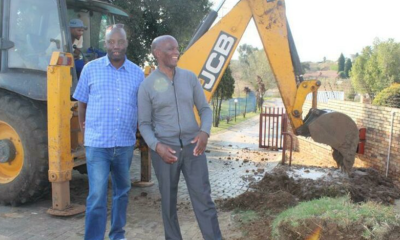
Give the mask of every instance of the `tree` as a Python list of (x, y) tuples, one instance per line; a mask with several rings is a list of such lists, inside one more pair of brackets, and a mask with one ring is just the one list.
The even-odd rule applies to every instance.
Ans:
[(308, 72), (311, 68), (310, 67), (310, 62), (303, 62), (301, 63), (302, 69), (302, 74), (305, 74), (305, 71), (308, 70)]
[(153, 62), (150, 53), (150, 48), (152, 40), (158, 36), (167, 34), (175, 37), (180, 45), (181, 52), (185, 49), (202, 18), (208, 13), (210, 5), (208, 0), (121, 0), (115, 0), (114, 4), (124, 9), (130, 14), (131, 18), (118, 18), (117, 21), (125, 24), (125, 29), (127, 30), (129, 43), (127, 51), (127, 57), (137, 64), (142, 66), (147, 62)]
[(219, 126), (220, 115), (221, 111), (222, 101), (228, 99), (232, 98), (232, 96), (234, 92), (235, 85), (235, 81), (233, 77), (232, 78), (232, 73), (230, 67), (228, 66), (224, 73), (218, 86), (212, 98), (213, 112), (213, 124), (214, 128)]
[(344, 71), (345, 61), (344, 55), (342, 54), (341, 54), (338, 60), (338, 72)]
[(247, 105), (248, 95), (251, 91), (252, 90), (248, 87), (246, 87), (245, 86), (244, 91), (246, 94), (245, 107), (243, 115), (244, 119), (245, 118), (247, 111)]
[(350, 75), (349, 74), (351, 70), (352, 66), (352, 62), (351, 59), (347, 59), (345, 63), (344, 70), (344, 71), (346, 78), (349, 78)]
[(365, 80), (366, 80), (367, 76), (365, 76), (366, 74), (366, 65), (372, 54), (372, 49), (369, 45), (363, 49), (361, 54), (356, 58), (355, 59), (350, 75), (352, 84), (355, 90), (360, 93), (366, 93), (370, 96), (372, 96), (373, 92)]
[(239, 69), (234, 69), (241, 72), (241, 78), (246, 81), (250, 82), (254, 89), (258, 89), (258, 81), (257, 83), (258, 76), (263, 79), (264, 87), (268, 89), (276, 85), (275, 79), (270, 67), (269, 62), (263, 49), (258, 49), (253, 47), (245, 44), (239, 47)]
[(344, 79), (347, 78), (346, 73), (344, 71), (340, 71), (338, 74), (338, 75), (340, 79)]
[(345, 94), (345, 100), (352, 101), (354, 101), (354, 99), (356, 95), (356, 93), (354, 89), (350, 83), (349, 85), (345, 92), (346, 96)]
[(258, 51), (258, 48), (251, 46), (253, 45), (244, 44), (242, 45), (240, 45), (238, 49), (239, 55), (239, 61), (244, 64), (249, 65), (250, 65), (250, 58), (252, 58), (252, 55), (254, 51)]
[(374, 105), (386, 106), (387, 107), (400, 108), (400, 84), (395, 83), (389, 87), (380, 92), (376, 97), (373, 102)]
[(356, 90), (361, 93), (368, 93), (372, 100), (375, 95), (392, 84), (400, 82), (400, 59), (400, 43), (396, 43), (393, 39), (383, 42), (378, 39), (374, 41), (373, 46), (368, 46), (363, 49), (361, 54), (355, 59), (351, 71), (350, 70), (351, 82)]

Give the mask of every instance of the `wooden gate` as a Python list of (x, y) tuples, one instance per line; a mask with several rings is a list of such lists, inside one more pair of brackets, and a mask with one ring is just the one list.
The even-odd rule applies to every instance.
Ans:
[(259, 148), (269, 148), (272, 150), (278, 150), (283, 148), (283, 141), (284, 137), (282, 133), (287, 131), (287, 116), (284, 108), (264, 107), (260, 115), (259, 136)]

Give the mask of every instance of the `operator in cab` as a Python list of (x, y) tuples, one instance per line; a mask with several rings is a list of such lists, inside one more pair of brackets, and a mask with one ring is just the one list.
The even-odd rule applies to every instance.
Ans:
[(69, 23), (71, 38), (71, 39), (73, 46), (73, 51), (74, 57), (75, 59), (79, 59), (83, 45), (83, 37), (82, 37), (85, 30), (87, 30), (87, 27), (83, 24), (82, 20), (78, 19), (71, 19)]

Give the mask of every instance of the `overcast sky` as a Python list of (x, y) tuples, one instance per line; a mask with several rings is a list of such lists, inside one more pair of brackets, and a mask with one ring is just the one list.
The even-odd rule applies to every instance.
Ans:
[[(360, 51), (366, 46), (372, 45), (375, 38), (385, 41), (390, 38), (396, 39), (394, 40), (400, 43), (400, 0), (289, 0), (285, 0), (286, 4), (286, 13), (294, 38), (301, 61), (322, 61), (324, 57), (330, 60), (337, 60), (342, 52), (347, 57)], [(240, 44), (246, 43), (260, 48), (262, 47), (255, 25), (251, 22)], [(224, 6), (220, 11), (221, 16), (227, 13), (239, 0), (226, 0)], [(210, 0), (215, 3), (220, 2), (219, 0)]]

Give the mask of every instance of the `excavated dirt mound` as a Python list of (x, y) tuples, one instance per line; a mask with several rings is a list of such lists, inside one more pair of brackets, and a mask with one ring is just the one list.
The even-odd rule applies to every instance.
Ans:
[[(354, 168), (349, 176), (344, 175), (334, 168), (325, 168), (297, 166), (277, 166), (272, 173), (266, 173), (262, 180), (252, 183), (248, 191), (234, 198), (217, 201), (217, 205), (223, 209), (230, 210), (238, 209), (241, 210), (252, 210), (256, 212), (264, 218), (246, 225), (247, 236), (242, 239), (269, 239), (260, 236), (270, 236), (270, 221), (278, 214), (289, 207), (297, 205), (301, 201), (306, 201), (323, 197), (337, 197), (349, 194), (353, 202), (372, 201), (378, 202), (386, 205), (393, 204), (395, 199), (400, 198), (400, 190), (395, 186), (391, 180), (379, 174), (376, 170), (363, 168)], [(362, 239), (361, 234), (364, 229), (362, 225), (344, 229), (337, 226), (328, 226), (331, 231), (324, 233), (323, 239)], [(283, 232), (287, 234), (280, 239), (302, 239), (308, 235), (299, 234), (299, 230), (287, 228)], [(316, 223), (310, 219), (308, 227), (304, 227), (304, 231), (309, 231), (317, 228)], [(309, 172), (319, 176), (314, 179), (304, 178)], [(397, 234), (394, 230), (387, 237), (387, 239), (397, 239), (395, 234)]]
[(336, 197), (350, 194), (351, 199), (355, 202), (368, 201), (373, 201), (385, 204), (393, 204), (395, 199), (400, 198), (400, 191), (391, 180), (381, 175), (375, 169), (357, 168), (353, 169), (349, 177), (342, 174), (335, 168), (329, 168), (307, 167), (305, 172), (314, 171), (323, 173), (321, 177), (315, 180), (306, 178), (296, 175), (296, 170), (305, 168), (302, 166), (293, 166), (290, 168), (286, 166), (279, 166), (271, 173), (266, 173), (261, 181), (250, 184), (249, 190), (235, 198), (224, 200), (219, 203), (222, 208), (230, 210), (234, 209), (249, 210), (267, 210), (271, 212), (279, 212), (287, 207), (296, 205), (300, 201), (306, 201), (323, 197)]

